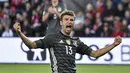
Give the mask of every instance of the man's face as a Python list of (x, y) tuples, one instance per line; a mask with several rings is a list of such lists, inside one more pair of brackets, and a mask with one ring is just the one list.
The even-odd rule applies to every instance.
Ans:
[(51, 0), (53, 8), (54, 7), (56, 7), (58, 5), (59, 1), (60, 0)]
[(71, 31), (73, 30), (74, 24), (74, 16), (66, 15), (64, 15), (62, 21), (61, 19), (62, 32), (68, 35), (70, 35)]

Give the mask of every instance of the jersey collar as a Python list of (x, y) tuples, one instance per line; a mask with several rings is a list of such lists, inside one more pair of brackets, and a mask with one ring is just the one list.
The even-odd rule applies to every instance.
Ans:
[(70, 36), (68, 36), (64, 35), (60, 30), (60, 34), (65, 37), (68, 38), (70, 38)]

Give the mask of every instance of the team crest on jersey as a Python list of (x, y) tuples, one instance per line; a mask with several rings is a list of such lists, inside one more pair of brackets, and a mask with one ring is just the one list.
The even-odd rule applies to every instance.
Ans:
[(66, 40), (66, 42), (69, 46), (71, 43), (71, 41), (70, 40)]
[(61, 12), (62, 11), (61, 7), (58, 7), (58, 12)]

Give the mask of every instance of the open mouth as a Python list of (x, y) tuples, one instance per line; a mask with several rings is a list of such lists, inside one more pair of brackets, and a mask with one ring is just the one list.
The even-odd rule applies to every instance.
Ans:
[(72, 26), (71, 25), (67, 25), (66, 28), (67, 30), (71, 30)]

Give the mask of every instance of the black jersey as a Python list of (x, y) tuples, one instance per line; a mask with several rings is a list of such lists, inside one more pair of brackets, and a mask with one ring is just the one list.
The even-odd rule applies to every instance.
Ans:
[(92, 49), (79, 40), (79, 38), (71, 37), (66, 36), (64, 35), (60, 32), (58, 33), (46, 35), (44, 39), (41, 39), (37, 41), (35, 41), (37, 45), (37, 47), (42, 48), (47, 48), (49, 49), (51, 64), (52, 72), (55, 73), (76, 73), (75, 57), (76, 52), (77, 53), (90, 55), (90, 54), (92, 50)]
[[(47, 30), (46, 34), (55, 33), (60, 31), (61, 29), (60, 20), (58, 16), (56, 15), (58, 14), (49, 14), (47, 21), (46, 20), (47, 26)], [(66, 9), (63, 3), (59, 3), (56, 7), (58, 13), (60, 13)], [(48, 11), (49, 7), (51, 7), (51, 5), (47, 5), (49, 6), (46, 6), (45, 10), (43, 12), (43, 16), (47, 15), (45, 14), (49, 12)]]

